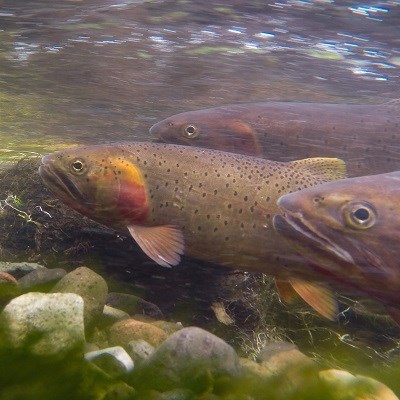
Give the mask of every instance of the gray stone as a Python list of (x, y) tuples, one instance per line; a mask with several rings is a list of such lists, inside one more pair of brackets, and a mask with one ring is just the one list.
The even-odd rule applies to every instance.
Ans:
[(84, 332), (83, 309), (84, 305), (81, 297), (75, 294), (69, 293), (63, 293), (45, 294), (36, 292), (22, 295), (12, 300), (4, 309), (0, 316), (0, 324), (11, 346), (18, 347), (29, 345), (32, 351), (37, 354), (54, 354), (66, 352), (74, 348), (83, 347), (85, 339)]
[(106, 390), (103, 396), (97, 398), (104, 400), (132, 400), (137, 398), (137, 395), (135, 389), (120, 380), (114, 380), (112, 384)]
[(138, 367), (136, 384), (140, 386), (141, 382), (146, 382), (154, 376), (158, 377), (153, 383), (153, 389), (161, 391), (171, 390), (177, 388), (196, 386), (196, 382), (204, 380), (210, 380), (209, 376), (216, 377), (223, 375), (227, 375), (231, 377), (238, 377), (241, 372), (239, 359), (234, 349), (220, 338), (200, 328), (194, 327), (189, 327), (176, 332), (170, 336), (155, 350), (153, 354)]
[(4, 285), (3, 284), (7, 285), (11, 284), (13, 286), (18, 286), (18, 281), (10, 274), (9, 273), (0, 271), (0, 285)]
[(128, 352), (133, 359), (133, 360), (137, 362), (141, 362), (145, 360), (150, 357), (153, 353), (155, 349), (154, 347), (144, 340), (140, 339), (136, 340), (133, 340), (129, 342), (127, 346)]
[(260, 358), (260, 365), (269, 370), (270, 374), (275, 375), (279, 375), (285, 372), (293, 379), (297, 376), (297, 384), (301, 382), (305, 374), (316, 371), (317, 365), (314, 360), (313, 360), (301, 352), (294, 344), (282, 341), (269, 344), (262, 351), (263, 354)]
[(125, 348), (127, 347), (128, 343), (134, 340), (142, 339), (154, 346), (159, 346), (168, 336), (163, 330), (153, 325), (153, 324), (133, 319), (128, 319), (117, 322), (110, 327), (108, 331), (108, 335), (109, 343), (115, 346), (119, 345)]
[(0, 272), (0, 304), (5, 304), (10, 300), (15, 297), (21, 294), (19, 286), (17, 281), (11, 274), (4, 272)]
[(90, 352), (85, 354), (85, 359), (93, 363), (103, 370), (108, 374), (113, 377), (117, 377), (129, 373), (133, 370), (134, 366), (134, 362), (126, 351), (120, 346), (112, 347)]
[(110, 324), (123, 320), (131, 318), (129, 314), (123, 311), (116, 308), (105, 305), (103, 309), (103, 312), (102, 317), (103, 323)]
[(45, 269), (45, 267), (41, 265), (36, 263), (20, 262), (0, 262), (0, 271), (2, 272), (6, 272), (12, 275), (17, 279), (23, 276), (28, 273), (38, 269)]
[(163, 314), (159, 308), (154, 304), (146, 301), (139, 297), (129, 294), (113, 292), (110, 292), (107, 297), (106, 304), (113, 307), (117, 308), (126, 312), (131, 316), (137, 314), (141, 314), (146, 315), (154, 319), (162, 319), (164, 318)]
[(29, 289), (32, 290), (33, 288), (37, 291), (41, 290), (44, 291), (51, 288), (54, 284), (66, 275), (66, 270), (58, 268), (50, 269), (45, 268), (41, 268), (33, 271), (25, 275), (18, 280), (20, 287), (25, 290)]
[(271, 342), (265, 345), (257, 356), (257, 361), (261, 363), (268, 360), (277, 354), (289, 351), (296, 349), (298, 349), (296, 345), (290, 342), (281, 341), (277, 341), (275, 342)]
[(353, 375), (347, 371), (331, 369), (330, 370), (319, 371), (319, 378), (330, 387), (332, 387), (335, 398), (340, 399), (377, 400), (399, 400), (395, 393), (386, 385), (370, 377), (359, 375)]
[(95, 344), (90, 342), (86, 342), (84, 346), (84, 352), (87, 353), (100, 350), (99, 346), (98, 346)]
[(94, 322), (102, 314), (108, 291), (107, 283), (105, 281), (100, 275), (85, 267), (80, 267), (71, 272), (66, 275), (53, 287), (52, 292), (75, 293), (81, 296), (84, 301), (84, 312), (85, 326), (90, 327)]

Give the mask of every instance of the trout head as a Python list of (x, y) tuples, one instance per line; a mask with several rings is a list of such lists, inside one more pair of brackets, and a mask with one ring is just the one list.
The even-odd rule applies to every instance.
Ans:
[(104, 146), (100, 145), (83, 147), (58, 152), (43, 157), (39, 172), (44, 182), (55, 195), (65, 204), (86, 216), (103, 224), (117, 227), (136, 222), (140, 223), (145, 220), (148, 212), (148, 204), (144, 178), (139, 168), (122, 148), (115, 146)]
[(254, 156), (262, 156), (262, 148), (256, 133), (250, 124), (225, 110), (215, 109), (205, 109), (194, 111), (181, 113), (170, 117), (157, 123), (150, 128), (150, 134), (158, 140), (167, 143), (171, 143), (196, 146), (210, 148), (218, 150), (237, 153)]
[(277, 203), (284, 213), (275, 217), (273, 227), (289, 241), (296, 251), (324, 270), (329, 279), (339, 280), (381, 299), (390, 298), (390, 302), (399, 300), (400, 278), (399, 262), (400, 250), (399, 244), (400, 236), (400, 172), (394, 173), (348, 179), (324, 184), (308, 189), (282, 196)]

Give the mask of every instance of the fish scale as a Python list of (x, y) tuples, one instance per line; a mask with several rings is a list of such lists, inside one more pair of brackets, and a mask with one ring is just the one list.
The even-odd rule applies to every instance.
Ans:
[(85, 215), (108, 226), (128, 230), (144, 252), (160, 265), (171, 266), (179, 263), (181, 254), (208, 261), (248, 271), (252, 270), (281, 276), (300, 273), (291, 265), (304, 262), (294, 254), (290, 254), (291, 271), (283, 269), (281, 259), (286, 261), (289, 247), (272, 228), (272, 217), (279, 211), (276, 201), (282, 195), (345, 176), (345, 166), (342, 160), (320, 158), (300, 160), (287, 163), (275, 162), (248, 156), (185, 146), (162, 144), (129, 142), (109, 145), (88, 146), (67, 150), (43, 157), (39, 171), (44, 181), (57, 196), (68, 205)]

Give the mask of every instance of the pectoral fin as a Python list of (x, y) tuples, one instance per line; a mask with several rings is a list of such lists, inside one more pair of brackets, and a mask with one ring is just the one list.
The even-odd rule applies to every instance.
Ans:
[(338, 309), (337, 302), (334, 295), (331, 290), (326, 287), (313, 282), (304, 281), (295, 279), (290, 279), (289, 282), (300, 297), (324, 317), (330, 320), (335, 320), (338, 313)]
[(293, 303), (293, 301), (297, 298), (296, 293), (293, 288), (291, 284), (287, 281), (279, 279), (275, 279), (275, 283), (280, 299), (282, 300), (286, 303)]
[(179, 264), (181, 259), (180, 255), (184, 253), (184, 240), (182, 231), (177, 227), (170, 225), (147, 227), (136, 225), (130, 225), (127, 228), (134, 239), (145, 253), (158, 264), (165, 267), (170, 267)]

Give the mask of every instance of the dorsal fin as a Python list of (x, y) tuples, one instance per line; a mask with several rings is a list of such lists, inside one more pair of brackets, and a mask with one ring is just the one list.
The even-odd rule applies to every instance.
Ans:
[(338, 309), (337, 302), (334, 295), (330, 289), (322, 285), (312, 282), (305, 281), (292, 278), (288, 280), (289, 282), (302, 299), (323, 316), (330, 320), (335, 320), (338, 313)]
[(346, 165), (344, 161), (338, 158), (333, 158), (315, 157), (290, 162), (299, 166), (306, 171), (314, 175), (318, 176), (327, 181), (337, 180), (346, 178)]
[(167, 225), (147, 227), (138, 225), (130, 225), (127, 228), (134, 239), (144, 252), (152, 259), (161, 266), (170, 267), (179, 264), (180, 260), (180, 256), (184, 251), (184, 240), (182, 231), (177, 227), (171, 225)]

